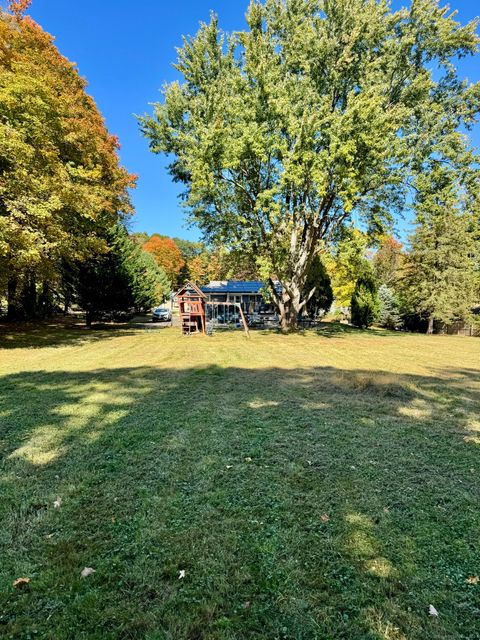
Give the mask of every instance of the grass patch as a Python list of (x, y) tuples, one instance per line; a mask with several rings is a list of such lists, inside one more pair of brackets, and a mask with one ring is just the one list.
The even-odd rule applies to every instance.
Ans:
[[(5, 349), (0, 351), (0, 554), (0, 636), (8, 638), (194, 640), (272, 639), (453, 640), (480, 637), (480, 584), (468, 578), (479, 575), (480, 341), (474, 339), (355, 331), (309, 331), (291, 337), (254, 331), (249, 341), (240, 333), (182, 338), (176, 328), (153, 332), (124, 329), (97, 333), (50, 326), (28, 333), (3, 333)], [(13, 580), (29, 576), (30, 584), (15, 590)], [(97, 571), (85, 579), (79, 574), (85, 566)], [(430, 603), (440, 612), (438, 617), (428, 616)]]

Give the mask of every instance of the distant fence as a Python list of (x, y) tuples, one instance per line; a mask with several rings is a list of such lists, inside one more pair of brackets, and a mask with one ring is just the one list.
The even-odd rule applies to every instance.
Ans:
[(437, 332), (441, 334), (456, 335), (460, 335), (474, 337), (480, 337), (480, 326), (468, 324), (462, 321), (456, 321), (449, 325), (440, 325), (437, 327), (435, 327)]

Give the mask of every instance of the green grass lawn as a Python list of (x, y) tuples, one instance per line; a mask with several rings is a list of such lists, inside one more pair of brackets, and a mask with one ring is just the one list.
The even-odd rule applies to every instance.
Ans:
[[(354, 331), (335, 327), (289, 336), (254, 332), (248, 341), (240, 332), (182, 338), (177, 329), (92, 331), (49, 326), (0, 335), (0, 634), (1, 638), (197, 640), (252, 639), (447, 640), (480, 638), (480, 521), (480, 339)], [(11, 585), (19, 577), (31, 578), (23, 589)], [(94, 567), (95, 573), (82, 579), (83, 567)], [(428, 614), (429, 604), (438, 609), (438, 618)]]

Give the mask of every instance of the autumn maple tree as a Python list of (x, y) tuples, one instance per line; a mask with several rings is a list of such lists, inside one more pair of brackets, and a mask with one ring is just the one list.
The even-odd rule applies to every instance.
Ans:
[(49, 35), (24, 12), (29, 3), (23, 0), (10, 3), (10, 11), (0, 11), (0, 293), (7, 292), (10, 316), (26, 314), (26, 309), (33, 311), (39, 299), (48, 297), (61, 281), (64, 262), (86, 258), (96, 251), (107, 250), (104, 231), (132, 212), (127, 189), (134, 185), (134, 178), (119, 165), (117, 139), (108, 133), (104, 121), (93, 100), (86, 92), (86, 83), (79, 74), (74, 64), (61, 55)]
[(155, 234), (142, 246), (144, 250), (153, 255), (157, 263), (165, 272), (172, 283), (176, 284), (180, 273), (185, 263), (180, 250), (173, 239)]

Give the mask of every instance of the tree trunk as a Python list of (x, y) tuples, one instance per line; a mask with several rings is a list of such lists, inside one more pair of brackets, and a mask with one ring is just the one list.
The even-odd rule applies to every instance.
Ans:
[(86, 326), (90, 329), (92, 325), (93, 315), (91, 311), (87, 310), (86, 313)]
[(13, 276), (9, 278), (7, 286), (7, 320), (12, 321), (20, 319), (21, 314), (21, 310), (18, 299), (18, 282), (17, 277)]
[(305, 292), (305, 286), (307, 278), (315, 253), (318, 240), (318, 229), (311, 225), (299, 223), (293, 230), (291, 234), (289, 258), (285, 277), (281, 279), (282, 291), (277, 293), (272, 277), (269, 281), (275, 303), (279, 312), (282, 332), (292, 332), (297, 330), (299, 317), (306, 304), (315, 291), (315, 286), (310, 292)]
[(433, 334), (434, 330), (434, 320), (433, 316), (429, 316), (428, 320), (428, 324), (427, 333), (429, 335)]
[(283, 333), (290, 333), (296, 331), (298, 327), (298, 317), (305, 303), (302, 299), (300, 288), (295, 283), (291, 282), (282, 285), (282, 292), (277, 292), (274, 281), (270, 279), (270, 286), (273, 294), (273, 298), (280, 318), (280, 327)]
[(36, 277), (35, 273), (29, 271), (26, 275), (22, 295), (22, 307), (24, 315), (27, 320), (31, 320), (37, 316), (38, 307), (37, 300)]
[(38, 308), (43, 318), (52, 317), (54, 310), (54, 306), (52, 292), (45, 279), (42, 284), (42, 288), (40, 296), (38, 303)]

